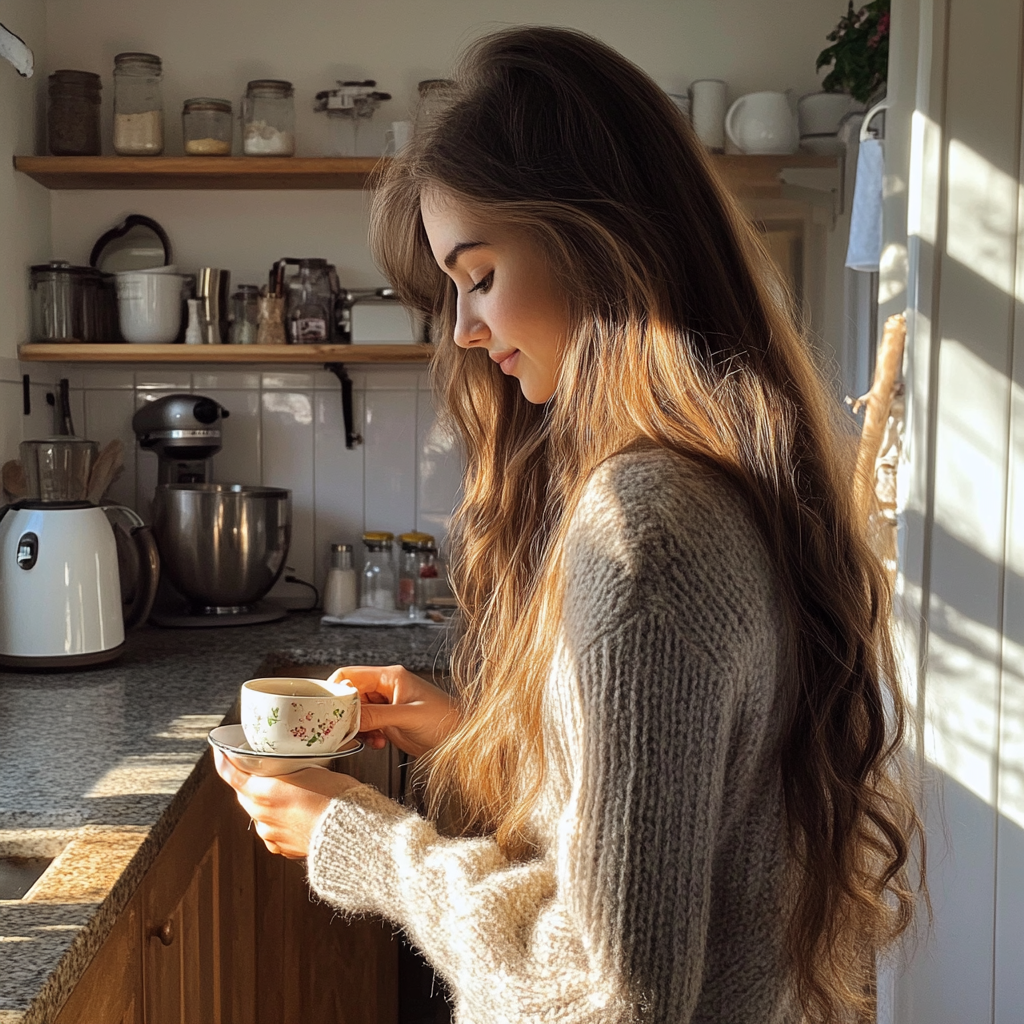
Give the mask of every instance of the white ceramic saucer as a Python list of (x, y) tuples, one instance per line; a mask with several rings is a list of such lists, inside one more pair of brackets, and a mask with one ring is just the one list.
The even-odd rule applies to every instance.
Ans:
[(207, 737), (210, 745), (224, 753), (238, 768), (250, 774), (261, 776), (277, 776), (289, 774), (310, 767), (325, 767), (336, 759), (356, 754), (364, 749), (364, 744), (356, 738), (341, 750), (327, 755), (313, 756), (302, 754), (262, 753), (253, 751), (246, 740), (241, 725), (224, 725), (212, 729)]

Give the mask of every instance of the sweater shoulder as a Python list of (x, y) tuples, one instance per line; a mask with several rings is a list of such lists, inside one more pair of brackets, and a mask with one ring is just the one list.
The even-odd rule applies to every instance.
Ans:
[(684, 626), (692, 643), (710, 651), (719, 645), (723, 634), (738, 633), (765, 653), (780, 631), (778, 574), (748, 504), (728, 480), (710, 468), (665, 449), (646, 449), (619, 454), (607, 460), (590, 476), (568, 532), (566, 552), (567, 608), (576, 635), (604, 632), (617, 621), (657, 618)]

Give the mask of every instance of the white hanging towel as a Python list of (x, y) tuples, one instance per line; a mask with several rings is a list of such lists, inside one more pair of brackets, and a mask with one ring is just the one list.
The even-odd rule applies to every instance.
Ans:
[(882, 242), (882, 215), (884, 163), (882, 141), (870, 138), (860, 141), (859, 148), (846, 265), (850, 269), (865, 272), (875, 272), (879, 270)]

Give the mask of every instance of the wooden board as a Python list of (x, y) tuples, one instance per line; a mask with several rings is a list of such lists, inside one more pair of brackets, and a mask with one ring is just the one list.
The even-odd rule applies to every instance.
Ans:
[(19, 346), (19, 359), (28, 362), (135, 363), (307, 364), (343, 363), (348, 364), (401, 364), (430, 362), (433, 346), (423, 344), (367, 345), (199, 345), (161, 344), (43, 343), (31, 343)]

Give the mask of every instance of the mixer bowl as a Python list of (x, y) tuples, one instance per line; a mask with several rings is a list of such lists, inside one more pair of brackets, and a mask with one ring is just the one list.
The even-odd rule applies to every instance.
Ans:
[(290, 543), (291, 527), (291, 491), (272, 487), (219, 484), (158, 484), (153, 503), (153, 532), (160, 552), (162, 568), (173, 585), (199, 610), (241, 610), (256, 603), (270, 590), (283, 571)]

